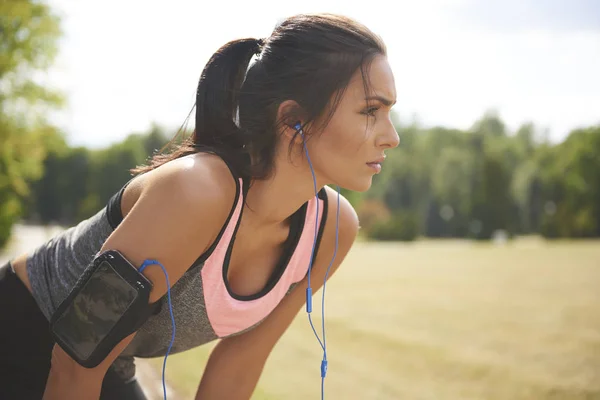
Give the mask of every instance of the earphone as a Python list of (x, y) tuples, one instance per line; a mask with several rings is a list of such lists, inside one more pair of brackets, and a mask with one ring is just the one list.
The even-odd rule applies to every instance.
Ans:
[(146, 259), (143, 263), (138, 270), (141, 273), (147, 266), (156, 264), (160, 266), (165, 276), (167, 287), (168, 302), (170, 315), (172, 324), (172, 334), (170, 343), (163, 362), (162, 378), (163, 392), (164, 400), (168, 399), (167, 398), (165, 377), (167, 359), (173, 345), (175, 337), (176, 327), (172, 306), (171, 298), (171, 294), (170, 290), (171, 288), (166, 268), (158, 261), (153, 259)]
[[(301, 136), (303, 142), (303, 146), (312, 175), (316, 202), (315, 227), (315, 232), (312, 250), (308, 268), (307, 280), (308, 286), (306, 292), (306, 309), (310, 325), (314, 334), (323, 350), (323, 358), (321, 364), (321, 399), (324, 400), (324, 382), (326, 375), (328, 366), (325, 328), (325, 298), (326, 282), (337, 253), (339, 237), (339, 220), (340, 198), (340, 189), (338, 185), (337, 190), (336, 231), (334, 253), (327, 269), (323, 284), (322, 295), (322, 341), (317, 332), (311, 319), (312, 305), (312, 298), (311, 275), (318, 235), (319, 223), (319, 204), (316, 177), (308, 151), (301, 124), (297, 123), (294, 127)], [(169, 310), (172, 324), (172, 337), (167, 351), (164, 358), (162, 376), (163, 391), (164, 399), (167, 400), (165, 376), (167, 358), (172, 348), (174, 342), (176, 329), (173, 312), (171, 298), (170, 285), (167, 270), (158, 260), (148, 259), (143, 262), (139, 269), (140, 274), (148, 265), (159, 265), (162, 269), (166, 279)]]
[(322, 295), (322, 340), (319, 338), (311, 318), (312, 306), (312, 298), (311, 275), (314, 256), (318, 234), (318, 229), (319, 223), (318, 219), (319, 215), (319, 205), (317, 188), (316, 177), (308, 151), (302, 127), (300, 121), (294, 125), (294, 129), (300, 134), (303, 142), (303, 146), (312, 175), (314, 187), (316, 204), (315, 229), (315, 237), (308, 269), (307, 281), (308, 285), (306, 292), (306, 309), (309, 322), (314, 334), (323, 350), (323, 358), (321, 364), (321, 399), (324, 400), (324, 382), (326, 375), (328, 366), (325, 327), (325, 298), (326, 282), (337, 253), (339, 238), (339, 220), (340, 198), (340, 189), (338, 185), (337, 190), (336, 230), (334, 253), (327, 269), (323, 284)]

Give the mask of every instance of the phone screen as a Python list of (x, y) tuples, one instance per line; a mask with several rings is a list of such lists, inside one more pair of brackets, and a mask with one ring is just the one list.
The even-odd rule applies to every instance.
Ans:
[(107, 261), (101, 263), (64, 312), (56, 321), (54, 329), (67, 343), (72, 350), (82, 359), (87, 359), (98, 345), (110, 331), (135, 300), (137, 293), (136, 289), (123, 279)]

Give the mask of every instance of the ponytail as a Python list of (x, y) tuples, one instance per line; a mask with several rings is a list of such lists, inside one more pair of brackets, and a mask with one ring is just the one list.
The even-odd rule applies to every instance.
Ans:
[(228, 43), (221, 47), (211, 58), (203, 70), (198, 86), (196, 96), (196, 107), (195, 130), (193, 138), (194, 146), (212, 150), (218, 153), (230, 153), (236, 150), (241, 150), (246, 143), (240, 130), (234, 121), (236, 114), (239, 94), (249, 62), (254, 55), (260, 53), (263, 43), (263, 39), (240, 39)]
[[(172, 160), (202, 151), (217, 154), (228, 162), (229, 166), (234, 168), (241, 177), (250, 175), (249, 164), (250, 159), (245, 148), (247, 140), (234, 121), (237, 111), (239, 94), (250, 59), (261, 51), (265, 40), (248, 38), (232, 41), (221, 47), (211, 58), (204, 68), (197, 87), (196, 104), (195, 129), (191, 137), (186, 139), (179, 145), (176, 140), (180, 133), (184, 133), (183, 129), (189, 119), (189, 115), (175, 137), (156, 154), (150, 160), (149, 164), (135, 167), (129, 171), (135, 175), (142, 174), (158, 167), (163, 164)], [(175, 151), (164, 154), (165, 149), (174, 147)]]

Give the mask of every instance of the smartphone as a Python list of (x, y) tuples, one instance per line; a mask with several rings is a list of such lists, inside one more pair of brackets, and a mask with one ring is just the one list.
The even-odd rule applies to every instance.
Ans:
[(97, 257), (85, 271), (65, 300), (61, 303), (51, 319), (51, 332), (57, 343), (76, 361), (84, 367), (91, 368), (101, 363), (117, 344), (140, 327), (152, 313), (152, 305), (148, 304), (152, 283), (143, 275), (118, 251), (108, 250)]

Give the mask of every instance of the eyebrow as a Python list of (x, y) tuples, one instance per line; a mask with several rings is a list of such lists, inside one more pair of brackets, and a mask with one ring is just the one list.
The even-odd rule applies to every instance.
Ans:
[(388, 107), (393, 105), (397, 102), (395, 101), (393, 101), (381, 96), (376, 95), (374, 96), (368, 96), (364, 99), (367, 101), (371, 100), (375, 100), (379, 101), (386, 106), (388, 106)]

